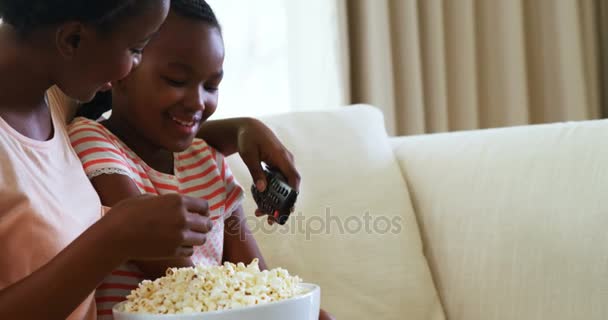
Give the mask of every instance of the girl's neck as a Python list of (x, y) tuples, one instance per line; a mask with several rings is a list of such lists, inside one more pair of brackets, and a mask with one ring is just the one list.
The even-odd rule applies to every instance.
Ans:
[(44, 52), (49, 51), (33, 45), (34, 41), (26, 41), (19, 39), (15, 31), (9, 25), (0, 25), (0, 116), (15, 129), (24, 135), (37, 140), (45, 140), (53, 135), (50, 114), (44, 98), (47, 90), (51, 87), (53, 83), (47, 63), (44, 57)]
[(133, 128), (125, 119), (117, 115), (113, 115), (107, 120), (101, 123), (115, 135), (143, 160), (146, 164), (157, 171), (167, 174), (174, 174), (174, 158), (173, 153), (151, 142), (136, 131)]

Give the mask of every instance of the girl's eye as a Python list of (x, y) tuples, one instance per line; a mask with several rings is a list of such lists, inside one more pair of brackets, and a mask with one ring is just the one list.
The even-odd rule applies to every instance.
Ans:
[(184, 81), (173, 79), (167, 77), (163, 77), (164, 80), (170, 85), (176, 87), (183, 87), (186, 85), (186, 81)]
[(222, 80), (217, 81), (215, 80), (207, 82), (204, 86), (204, 89), (209, 92), (212, 93), (218, 92), (221, 81)]
[(206, 86), (205, 89), (206, 90), (209, 92), (213, 92), (211, 93), (217, 92), (219, 88), (216, 86)]

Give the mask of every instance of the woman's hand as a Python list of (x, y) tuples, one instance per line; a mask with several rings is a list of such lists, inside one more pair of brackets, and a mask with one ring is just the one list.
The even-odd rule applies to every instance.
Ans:
[(336, 320), (336, 318), (332, 315), (325, 311), (326, 310), (321, 309), (320, 311), (319, 320)]
[[(260, 121), (251, 118), (250, 121), (239, 130), (238, 139), (238, 151), (242, 159), (248, 168), (258, 191), (264, 191), (267, 186), (267, 182), (266, 177), (262, 169), (261, 162), (264, 162), (270, 166), (279, 170), (285, 177), (289, 185), (298, 192), (301, 179), (300, 175), (295, 166), (295, 161), (291, 152), (285, 147), (271, 130)], [(256, 216), (260, 217), (266, 214), (258, 209), (255, 213)], [(267, 219), (269, 224), (273, 224), (276, 221), (270, 215)]]
[[(263, 192), (267, 185), (266, 177), (262, 169), (262, 161), (279, 170), (286, 178), (289, 185), (298, 192), (301, 178), (296, 168), (293, 156), (270, 129), (259, 120), (251, 118), (231, 118), (227, 119), (208, 121), (204, 122), (197, 136), (218, 150), (225, 156), (238, 152), (248, 169), (258, 190)], [(262, 217), (263, 213), (258, 210), (255, 215)], [(273, 223), (273, 218), (269, 217), (269, 223)]]
[(238, 152), (248, 168), (258, 190), (263, 192), (267, 185), (266, 177), (261, 166), (261, 161), (277, 169), (287, 178), (289, 185), (298, 192), (301, 178), (295, 166), (295, 161), (291, 152), (287, 149), (270, 129), (260, 121), (255, 119), (249, 119), (239, 130), (238, 139)]

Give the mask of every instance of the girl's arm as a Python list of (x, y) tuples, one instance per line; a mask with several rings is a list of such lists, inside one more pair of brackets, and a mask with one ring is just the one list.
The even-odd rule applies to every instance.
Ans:
[[(126, 199), (132, 198), (142, 195), (134, 182), (128, 176), (116, 174), (110, 175), (101, 175), (94, 178), (91, 181), (99, 196), (103, 205), (110, 207)], [(188, 267), (193, 266), (190, 257), (182, 258), (169, 260), (147, 261), (133, 261), (138, 268), (150, 279), (155, 279), (165, 275), (167, 269), (171, 267)]]
[(223, 261), (226, 261), (234, 263), (242, 262), (248, 264), (255, 258), (259, 258), (259, 266), (261, 270), (268, 269), (260, 250), (247, 224), (242, 206), (239, 206), (225, 222), (224, 235), (224, 240)]

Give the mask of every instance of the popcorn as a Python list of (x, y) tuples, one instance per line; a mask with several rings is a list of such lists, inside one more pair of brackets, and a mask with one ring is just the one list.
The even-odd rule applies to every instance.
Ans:
[(172, 268), (167, 270), (167, 275), (154, 281), (144, 280), (137, 289), (133, 290), (122, 307), (122, 312), (156, 314), (182, 314), (233, 309), (279, 301), (292, 298), (303, 293), (300, 285), (302, 281), (299, 277), (290, 275), (285, 269), (279, 268), (271, 270), (260, 271), (257, 258), (252, 263), (246, 266), (242, 263), (234, 264), (226, 262), (223, 266), (200, 266), (188, 268)]

